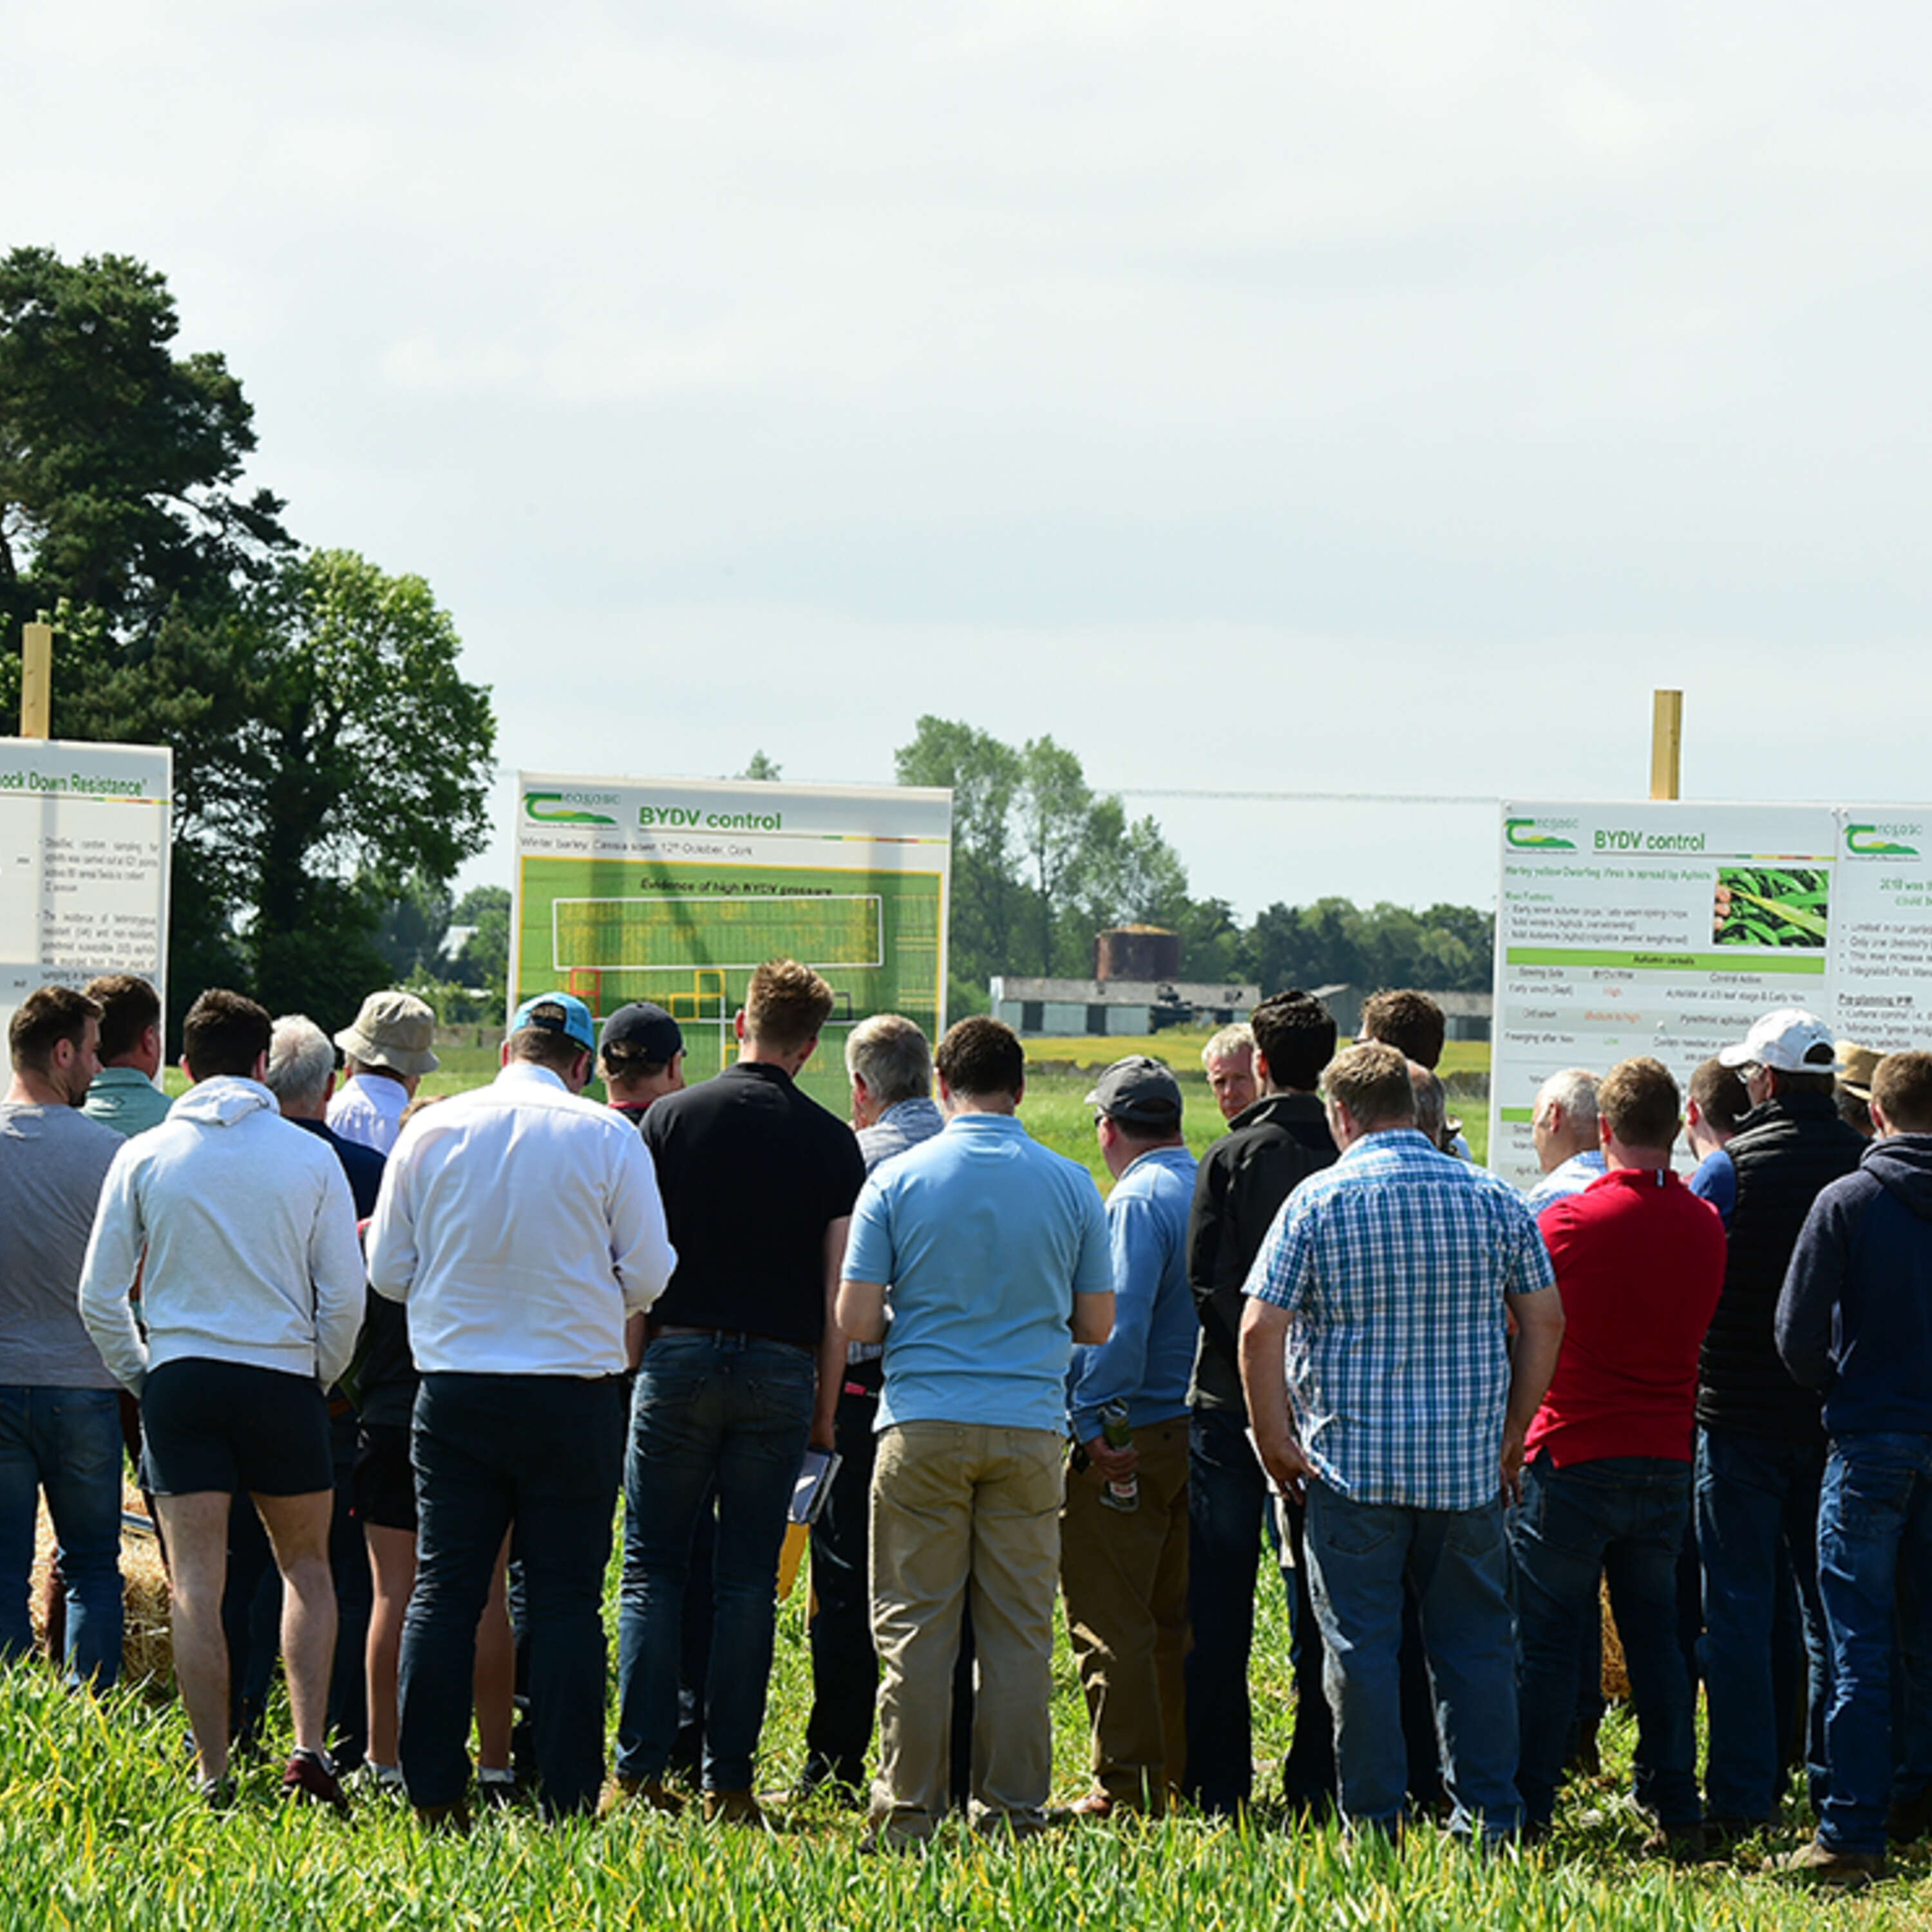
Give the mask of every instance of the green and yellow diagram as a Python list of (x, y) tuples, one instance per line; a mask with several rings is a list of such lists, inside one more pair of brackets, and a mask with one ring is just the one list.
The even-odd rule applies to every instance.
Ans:
[[(812, 965), (832, 986), (836, 1006), (803, 1084), (830, 1106), (845, 1105), (843, 1046), (851, 1025), (876, 1012), (903, 1013), (936, 1038), (942, 1026), (950, 813), (932, 836), (930, 799), (898, 792), (786, 794), (784, 830), (724, 838), (693, 820), (736, 804), (724, 787), (644, 787), (634, 782), (525, 781), (545, 788), (520, 838), (512, 1001), (553, 988), (575, 993), (600, 1020), (627, 1002), (647, 999), (671, 1012), (685, 1030), (688, 1080), (706, 1078), (735, 1058), (733, 1022), (758, 965), (782, 956)], [(560, 787), (600, 815), (576, 822), (558, 820), (546, 797)], [(909, 827), (880, 829), (878, 815), (887, 808), (926, 812)], [(674, 812), (684, 821), (664, 830), (650, 818)], [(779, 808), (760, 800), (763, 817), (776, 822)], [(858, 821), (831, 818), (840, 808)]]

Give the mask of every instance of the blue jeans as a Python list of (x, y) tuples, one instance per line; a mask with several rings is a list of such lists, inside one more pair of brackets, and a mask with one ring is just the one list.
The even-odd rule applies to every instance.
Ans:
[(506, 1532), (524, 1576), (535, 1754), (543, 1802), (553, 1816), (592, 1809), (603, 1778), (605, 1654), (601, 1601), (624, 1443), (622, 1378), (430, 1372), (421, 1378), (410, 1438), (419, 1516), (416, 1575), (401, 1638), (400, 1754), (410, 1797), (419, 1807), (455, 1803), (466, 1792), (476, 1631)]
[(1400, 1656), (1406, 1579), (1416, 1598), (1448, 1794), (1452, 1801), (1451, 1831), (1502, 1838), (1516, 1830), (1521, 1813), (1514, 1778), (1517, 1752), (1516, 1668), (1506, 1541), (1500, 1500), (1460, 1512), (1358, 1503), (1313, 1480), (1308, 1486), (1306, 1543), (1313, 1604), (1326, 1647), (1325, 1687), (1334, 1722), (1341, 1810), (1348, 1822), (1390, 1828), (1400, 1821), (1408, 1775), (1401, 1716)]
[(716, 1485), (717, 1527), (712, 1571), (715, 1616), (705, 1702), (704, 1786), (710, 1790), (749, 1790), (774, 1646), (776, 1578), (793, 1492), (810, 1428), (817, 1384), (814, 1356), (796, 1346), (751, 1336), (673, 1333), (652, 1341), (636, 1378), (626, 1474), (626, 1552), (620, 1621), (619, 1773), (628, 1778), (661, 1778), (668, 1767), (676, 1730), (680, 1632), (694, 1527)]
[(1516, 1781), (1530, 1825), (1549, 1824), (1576, 1708), (1580, 1640), (1595, 1625), (1599, 1576), (1606, 1573), (1640, 1728), (1641, 1798), (1666, 1828), (1695, 1826), (1701, 1819), (1696, 1777), (1694, 1692), (1677, 1638), (1677, 1570), (1690, 1510), (1691, 1474), (1688, 1462), (1647, 1458), (1606, 1458), (1558, 1468), (1540, 1454), (1524, 1469), (1522, 1504), (1511, 1523), (1522, 1664), (1520, 1690), (1521, 1753)]
[(1885, 1816), (1893, 1793), (1893, 1654), (1895, 1636), (1922, 1647), (1927, 1618), (1932, 1617), (1932, 1436), (1873, 1432), (1849, 1433), (1832, 1441), (1825, 1476), (1818, 1530), (1818, 1576), (1833, 1669), (1832, 1693), (1826, 1720), (1831, 1777), (1819, 1832), (1838, 1850), (1864, 1854), (1886, 1850)]
[(1796, 1582), (1809, 1678), (1808, 1762), (1814, 1803), (1822, 1800), (1828, 1780), (1822, 1735), (1831, 1678), (1817, 1588), (1816, 1533), (1824, 1451), (1822, 1444), (1786, 1442), (1701, 1427), (1698, 1432), (1695, 1479), (1697, 1543), (1703, 1572), (1705, 1637), (1700, 1655), (1707, 1700), (1706, 1814), (1714, 1819), (1763, 1822), (1776, 1812), (1786, 1722), (1774, 1688), (1773, 1636), (1780, 1591), (1779, 1556), (1782, 1548)]
[(118, 1394), (109, 1390), (8, 1385), (0, 1388), (0, 1658), (26, 1653), (33, 1646), (28, 1598), (35, 1534), (37, 1490), (44, 1490), (57, 1543), (67, 1600), (65, 1659), (70, 1682), (111, 1686), (118, 1677), (122, 1648), (123, 1595), (119, 1564), (123, 1441)]

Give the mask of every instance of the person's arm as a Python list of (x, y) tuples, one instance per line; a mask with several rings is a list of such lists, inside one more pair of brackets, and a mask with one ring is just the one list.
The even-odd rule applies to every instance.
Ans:
[(1138, 1462), (1136, 1451), (1112, 1450), (1104, 1441), (1100, 1412), (1111, 1402), (1130, 1404), (1142, 1385), (1154, 1304), (1165, 1261), (1148, 1202), (1133, 1198), (1121, 1198), (1118, 1191), (1106, 1210), (1114, 1296), (1113, 1330), (1106, 1344), (1082, 1351), (1076, 1356), (1068, 1400), (1072, 1433), (1108, 1478), (1124, 1480)]
[(1258, 1252), (1247, 1278), (1240, 1342), (1240, 1366), (1252, 1442), (1268, 1475), (1282, 1493), (1299, 1501), (1312, 1468), (1298, 1439), (1286, 1376), (1286, 1348), (1288, 1328), (1304, 1298), (1313, 1264), (1312, 1238), (1304, 1219), (1285, 1209), (1279, 1214)]
[(1252, 1296), (1246, 1301), (1240, 1337), (1240, 1371), (1254, 1444), (1268, 1477), (1283, 1493), (1299, 1502), (1303, 1497), (1311, 1466), (1298, 1438), (1288, 1394), (1286, 1368), (1286, 1343), (1291, 1316), (1288, 1309)]
[(418, 1266), (407, 1144), (400, 1144), (388, 1160), (375, 1210), (368, 1224), (365, 1249), (369, 1287), (386, 1299), (406, 1304)]
[(836, 1415), (839, 1395), (842, 1388), (849, 1342), (839, 1323), (838, 1310), (842, 1266), (851, 1223), (850, 1215), (830, 1222), (824, 1236), (824, 1327), (817, 1358), (817, 1390), (810, 1440), (811, 1446), (829, 1452), (836, 1447)]
[(1850, 1231), (1846, 1216), (1828, 1188), (1814, 1200), (1803, 1224), (1782, 1286), (1775, 1314), (1775, 1337), (1778, 1352), (1792, 1377), (1804, 1387), (1828, 1390), (1837, 1374), (1832, 1348), (1834, 1319), (1846, 1281)]
[(840, 1333), (848, 1342), (868, 1344), (882, 1343), (886, 1336), (886, 1288), (882, 1284), (847, 1278), (841, 1280), (836, 1298), (836, 1318)]
[(677, 1256), (670, 1240), (655, 1167), (638, 1134), (628, 1130), (616, 1141), (616, 1160), (608, 1198), (612, 1266), (628, 1316), (641, 1317), (661, 1297), (676, 1267)]
[(129, 1297), (141, 1270), (146, 1239), (130, 1166), (118, 1152), (105, 1180), (84, 1259), (78, 1290), (79, 1313), (106, 1366), (119, 1382), (138, 1396), (146, 1377), (148, 1356)]
[(1106, 1217), (1097, 1192), (1089, 1182), (1080, 1198), (1081, 1232), (1076, 1257), (1070, 1323), (1072, 1340), (1076, 1346), (1096, 1346), (1106, 1342), (1112, 1332), (1115, 1312), (1112, 1268)]
[(330, 1156), (310, 1232), (308, 1263), (314, 1292), (317, 1375), (324, 1390), (334, 1387), (352, 1360), (362, 1330), (365, 1303), (365, 1275), (352, 1197), (340, 1165)]
[(1505, 1306), (1517, 1329), (1510, 1354), (1510, 1372), (1501, 1462), (1502, 1487), (1510, 1500), (1518, 1500), (1527, 1432), (1546, 1393), (1558, 1358), (1564, 1326), (1561, 1297), (1553, 1283), (1530, 1292), (1508, 1294)]
[(1238, 1365), (1238, 1330), (1240, 1316), (1239, 1282), (1234, 1283), (1232, 1306), (1216, 1292), (1222, 1286), (1222, 1255), (1233, 1233), (1226, 1213), (1232, 1148), (1225, 1140), (1208, 1151), (1199, 1163), (1187, 1233), (1188, 1276), (1205, 1344), (1232, 1366)]

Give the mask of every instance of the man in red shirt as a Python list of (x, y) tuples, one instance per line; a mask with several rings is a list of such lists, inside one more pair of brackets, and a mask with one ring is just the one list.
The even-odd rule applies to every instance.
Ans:
[(1676, 1636), (1678, 1557), (1690, 1520), (1694, 1412), (1700, 1346), (1723, 1286), (1726, 1239), (1717, 1210), (1689, 1193), (1668, 1164), (1681, 1121), (1676, 1083), (1656, 1060), (1637, 1058), (1612, 1067), (1598, 1090), (1599, 1128), (1607, 1172), (1583, 1191), (1547, 1208), (1538, 1222), (1555, 1264), (1567, 1324), (1555, 1377), (1528, 1432), (1522, 1502), (1511, 1528), (1517, 1571), (1521, 1658), (1520, 1790), (1529, 1834), (1548, 1828), (1575, 1698), (1580, 1635), (1606, 1573), (1640, 1726), (1637, 1798), (1659, 1826), (1647, 1850), (1695, 1853), (1702, 1839), (1696, 1772), (1694, 1692)]

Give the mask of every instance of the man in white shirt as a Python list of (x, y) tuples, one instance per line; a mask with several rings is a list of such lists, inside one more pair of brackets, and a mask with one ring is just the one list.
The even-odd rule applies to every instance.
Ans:
[(440, 1063), (432, 1049), (435, 1014), (424, 1000), (398, 989), (370, 993), (364, 1000), (354, 1024), (334, 1036), (334, 1044), (343, 1053), (345, 1078), (328, 1106), (326, 1124), (340, 1136), (388, 1154), (398, 1138), (403, 1112), (416, 1094), (422, 1076), (436, 1070)]
[[(174, 1666), (194, 1736), (205, 1796), (219, 1804), (228, 1797), (229, 1658), (220, 1622), (230, 1500), (245, 1488), (268, 1531), (285, 1586), (282, 1639), (296, 1745), (283, 1777), (285, 1791), (347, 1808), (323, 1744), (337, 1617), (328, 1549), (334, 1482), (325, 1389), (347, 1368), (362, 1324), (364, 1283), (351, 1192), (330, 1148), (284, 1120), (263, 1080), (272, 1029), (268, 1014), (241, 994), (212, 990), (199, 998), (184, 1022), (185, 1067), (194, 1084), (161, 1124), (124, 1142), (108, 1171), (80, 1282), (80, 1313), (108, 1369), (141, 1400), (146, 1486), (154, 1496), (169, 1558)], [(128, 1298), (139, 1275), (144, 1341)]]
[(590, 1809), (602, 1779), (605, 1654), (600, 1601), (625, 1448), (626, 1322), (654, 1303), (676, 1265), (650, 1155), (628, 1119), (582, 1097), (597, 1042), (584, 1003), (560, 992), (527, 1000), (515, 1015), (496, 1081), (414, 1117), (392, 1152), (369, 1236), (371, 1286), (406, 1306), (419, 1385), (411, 1435), (419, 1504), (417, 1574), (401, 1642), (400, 1753), (406, 1788), (425, 1823), (466, 1828), (467, 1739), (476, 1628), (506, 1531), (524, 1569), (538, 1769), (546, 1809), (556, 1815)]

